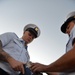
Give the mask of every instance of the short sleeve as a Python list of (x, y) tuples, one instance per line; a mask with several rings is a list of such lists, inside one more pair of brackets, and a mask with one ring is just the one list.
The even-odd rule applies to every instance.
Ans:
[(12, 39), (17, 38), (17, 35), (16, 34), (11, 32), (6, 32), (8, 33), (4, 33), (0, 35), (0, 39), (2, 43), (2, 46), (4, 46), (8, 44)]

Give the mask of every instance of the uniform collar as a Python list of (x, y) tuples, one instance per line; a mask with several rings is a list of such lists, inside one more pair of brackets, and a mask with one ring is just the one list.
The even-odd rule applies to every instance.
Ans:
[(24, 44), (24, 45), (27, 50), (28, 45), (27, 47), (25, 44), (25, 41), (21, 38), (18, 39)]
[(24, 44), (25, 44), (25, 42), (22, 38), (18, 39)]

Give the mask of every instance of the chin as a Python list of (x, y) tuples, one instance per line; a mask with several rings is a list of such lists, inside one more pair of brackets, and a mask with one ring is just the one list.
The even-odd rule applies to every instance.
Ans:
[(26, 42), (28, 44), (31, 42)]

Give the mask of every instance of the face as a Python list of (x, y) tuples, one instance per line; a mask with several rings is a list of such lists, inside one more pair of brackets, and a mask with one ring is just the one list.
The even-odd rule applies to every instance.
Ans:
[(73, 23), (72, 21), (68, 23), (66, 30), (66, 34), (70, 35), (70, 33), (72, 29), (74, 26), (74, 21)]
[(25, 31), (23, 34), (22, 38), (26, 43), (27, 44), (31, 43), (34, 39), (35, 38), (33, 34), (28, 31)]

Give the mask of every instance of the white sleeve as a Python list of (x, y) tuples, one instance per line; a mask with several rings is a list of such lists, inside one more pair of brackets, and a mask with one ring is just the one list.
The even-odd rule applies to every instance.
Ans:
[(2, 46), (4, 46), (8, 44), (12, 39), (16, 37), (15, 33), (9, 32), (5, 33), (0, 35), (0, 39), (2, 43)]

